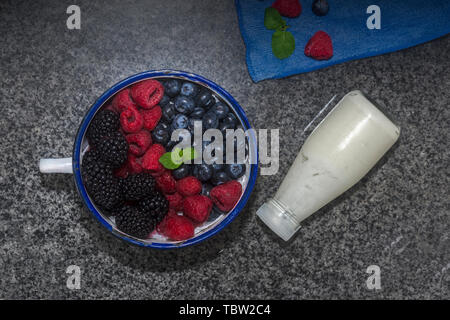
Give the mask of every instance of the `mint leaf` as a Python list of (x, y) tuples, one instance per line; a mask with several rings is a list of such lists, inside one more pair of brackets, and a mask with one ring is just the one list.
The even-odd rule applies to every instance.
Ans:
[(197, 157), (197, 154), (194, 147), (189, 147), (191, 148), (186, 148), (182, 150), (181, 154), (183, 162), (189, 162)]
[(265, 8), (264, 24), (267, 29), (273, 30), (286, 25), (286, 23), (282, 18), (280, 14), (276, 9), (272, 7)]
[(173, 170), (177, 169), (183, 163), (189, 162), (197, 157), (197, 153), (195, 152), (195, 148), (191, 147), (183, 149), (176, 148), (171, 152), (167, 152), (160, 157), (159, 161), (166, 169)]
[(291, 32), (286, 31), (287, 26), (285, 26), (275, 31), (272, 37), (272, 50), (275, 56), (280, 59), (284, 59), (290, 56), (294, 52), (295, 48), (295, 40)]
[(159, 162), (167, 169), (172, 170), (176, 169), (181, 166), (183, 162), (180, 155), (180, 152), (166, 152), (160, 157)]

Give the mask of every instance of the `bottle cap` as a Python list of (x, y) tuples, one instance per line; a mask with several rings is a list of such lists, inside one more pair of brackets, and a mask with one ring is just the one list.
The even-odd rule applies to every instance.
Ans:
[(275, 199), (271, 199), (260, 207), (256, 213), (259, 218), (274, 232), (285, 241), (287, 241), (297, 232), (301, 225), (295, 221), (291, 213), (285, 208), (277, 201)]

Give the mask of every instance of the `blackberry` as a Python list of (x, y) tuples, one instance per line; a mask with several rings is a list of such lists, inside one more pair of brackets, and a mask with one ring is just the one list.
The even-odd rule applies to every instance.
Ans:
[(102, 208), (109, 210), (113, 209), (119, 206), (122, 202), (122, 198), (120, 186), (116, 177), (111, 177), (104, 181), (103, 182), (103, 187), (94, 191), (92, 195), (94, 202)]
[(122, 192), (126, 200), (132, 201), (136, 201), (153, 194), (155, 186), (155, 180), (150, 174), (146, 173), (138, 173), (140, 174), (130, 175), (126, 178), (122, 180), (121, 185), (122, 183)]
[(115, 219), (116, 227), (121, 231), (129, 235), (133, 236), (137, 238), (143, 239), (147, 238), (150, 233), (154, 228), (151, 219), (135, 206), (126, 205), (116, 211), (115, 215)]
[(89, 194), (96, 205), (108, 210), (112, 209), (118, 206), (122, 201), (121, 191), (118, 178), (114, 177), (112, 171), (112, 167), (108, 164), (105, 163), (100, 160), (99, 155), (96, 150), (90, 150), (84, 155), (81, 168), (83, 182)]
[(169, 208), (169, 204), (166, 198), (163, 194), (158, 191), (155, 191), (152, 196), (146, 198), (142, 200), (137, 204), (141, 212), (151, 220), (153, 230), (163, 219), (167, 213)]
[(104, 109), (97, 114), (91, 122), (88, 129), (87, 134), (90, 144), (96, 145), (102, 138), (111, 134), (119, 130), (120, 125), (119, 116), (114, 112), (110, 110)]
[(125, 138), (122, 133), (118, 132), (114, 132), (109, 135), (104, 137), (99, 141), (97, 143), (97, 149), (100, 159), (109, 164), (114, 168), (118, 168), (122, 166), (126, 162), (127, 158), (128, 150), (129, 146)]

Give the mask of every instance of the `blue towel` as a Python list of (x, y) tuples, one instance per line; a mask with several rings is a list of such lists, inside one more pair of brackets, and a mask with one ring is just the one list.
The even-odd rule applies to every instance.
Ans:
[[(356, 0), (338, 1), (328, 0), (330, 7), (329, 13), (323, 17), (315, 16), (311, 9), (313, 0), (300, 0), (303, 8), (300, 16), (292, 19), (284, 18), (290, 27), (288, 31), (293, 33), (296, 43), (296, 48), (293, 54), (288, 58), (281, 60), (274, 56), (271, 49), (271, 38), (274, 31), (264, 28), (264, 12), (275, 0), (235, 0), (241, 32), (246, 48), (246, 58), (249, 74), (255, 82), (266, 79), (281, 78), (295, 74), (307, 72), (343, 62), (387, 53), (417, 45), (445, 35), (450, 33), (450, 0)], [(304, 46), (317, 30), (323, 30), (331, 36), (333, 44), (334, 55), (330, 60), (322, 61), (317, 61), (304, 55)], [(381, 29), (368, 29), (366, 23), (371, 14), (366, 13), (369, 6), (374, 4), (379, 5), (381, 13)]]

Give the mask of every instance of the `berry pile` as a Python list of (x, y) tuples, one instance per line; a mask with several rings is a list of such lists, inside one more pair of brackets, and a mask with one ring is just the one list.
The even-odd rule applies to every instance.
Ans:
[[(218, 129), (225, 135), (227, 129), (237, 129), (239, 124), (236, 116), (229, 107), (209, 90), (194, 83), (173, 78), (144, 80), (120, 91), (113, 97), (108, 106), (98, 112), (90, 124), (87, 133), (90, 147), (83, 157), (81, 170), (84, 183), (93, 202), (104, 212), (114, 217), (117, 228), (127, 234), (140, 239), (147, 239), (157, 232), (172, 240), (179, 241), (188, 239), (194, 236), (195, 228), (218, 214), (229, 212), (236, 205), (242, 193), (242, 186), (237, 180), (245, 174), (246, 166), (242, 164), (184, 164), (173, 170), (166, 169), (160, 161), (161, 156), (171, 151), (178, 141), (171, 141), (172, 132), (177, 129), (187, 129), (193, 137), (194, 129), (194, 121), (201, 121), (204, 131), (211, 128)], [(234, 158), (237, 146), (232, 151)], [(228, 150), (224, 150), (224, 159)], [(203, 148), (211, 142), (204, 143)]]

